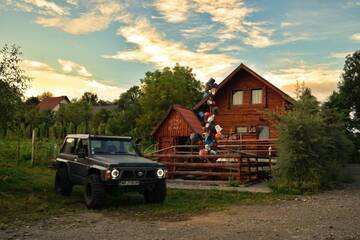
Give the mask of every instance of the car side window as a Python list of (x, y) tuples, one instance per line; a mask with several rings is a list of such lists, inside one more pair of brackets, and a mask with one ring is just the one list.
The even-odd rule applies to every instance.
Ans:
[(79, 152), (84, 152), (86, 157), (87, 155), (88, 157), (88, 141), (85, 139), (80, 139), (78, 145), (76, 153), (79, 154)]
[(65, 141), (65, 143), (62, 149), (62, 153), (69, 154), (75, 154), (76, 143), (76, 139), (74, 138), (67, 138)]

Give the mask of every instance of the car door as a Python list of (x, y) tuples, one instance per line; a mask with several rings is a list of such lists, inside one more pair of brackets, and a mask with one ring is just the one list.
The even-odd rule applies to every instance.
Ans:
[[(80, 182), (84, 182), (88, 172), (89, 166), (89, 158), (88, 160), (89, 152), (89, 144), (88, 139), (79, 139), (77, 143), (76, 150), (76, 155), (74, 159), (73, 167), (74, 171), (74, 177), (80, 181)], [(84, 156), (81, 156), (80, 152), (84, 152)]]
[(60, 156), (58, 156), (62, 159), (66, 160), (68, 163), (68, 171), (71, 182), (78, 183), (79, 179), (78, 180), (75, 174), (74, 176), (74, 160), (76, 156), (75, 153), (77, 142), (77, 138), (71, 137), (67, 137), (61, 150)]

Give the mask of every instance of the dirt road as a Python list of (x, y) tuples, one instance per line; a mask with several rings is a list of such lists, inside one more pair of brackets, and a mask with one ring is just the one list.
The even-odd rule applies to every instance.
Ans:
[(123, 219), (94, 212), (79, 214), (64, 218), (55, 218), (45, 223), (40, 222), (34, 225), (15, 229), (0, 230), (0, 239), (76, 239), (80, 240), (105, 239), (187, 239), (279, 239), (342, 239), (347, 240), (360, 239), (360, 178), (358, 177), (356, 182), (343, 190), (338, 190), (322, 193), (314, 196), (300, 197), (295, 200), (279, 202), (267, 205), (234, 206), (225, 211), (196, 216), (184, 221), (152, 221)]

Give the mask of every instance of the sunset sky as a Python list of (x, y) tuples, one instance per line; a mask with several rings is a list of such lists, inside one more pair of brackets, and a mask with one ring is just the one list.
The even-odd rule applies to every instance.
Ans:
[(323, 100), (335, 89), (340, 76), (346, 55), (360, 48), (360, 0), (238, 0), (86, 0), (65, 0), (61, 1), (39, 0), (0, 0), (0, 47), (7, 43), (21, 45), (24, 60), (23, 66), (28, 75), (32, 77), (32, 87), (26, 91), (26, 96), (37, 95), (47, 90), (57, 95), (66, 95), (72, 98), (78, 96), (86, 91), (96, 92), (102, 99), (111, 100), (118, 98), (119, 94), (134, 85), (138, 85), (145, 72), (177, 64), (191, 67), (199, 80), (205, 81), (212, 77), (219, 82), (242, 62), (292, 96), (297, 79), (310, 87), (319, 99)]

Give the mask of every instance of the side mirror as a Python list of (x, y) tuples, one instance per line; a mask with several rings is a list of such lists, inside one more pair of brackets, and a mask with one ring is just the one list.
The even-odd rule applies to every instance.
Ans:
[(85, 158), (85, 152), (83, 151), (79, 151), (78, 154), (78, 158)]

